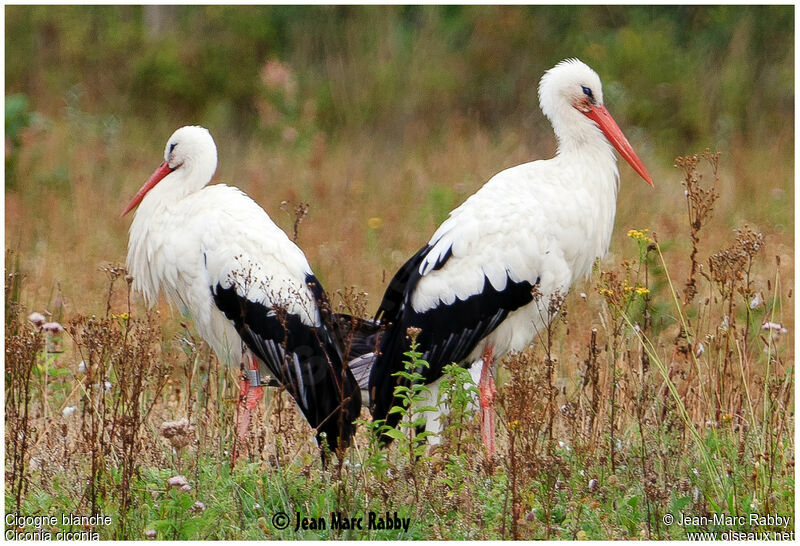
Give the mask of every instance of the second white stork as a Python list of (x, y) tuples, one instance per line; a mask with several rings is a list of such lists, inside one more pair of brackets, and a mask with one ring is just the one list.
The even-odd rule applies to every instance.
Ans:
[(249, 374), (242, 380), (238, 418), (239, 443), (243, 442), (252, 411), (263, 394), (257, 362), (265, 363), (271, 377), (287, 389), (322, 442), (323, 437), (332, 451), (349, 443), (361, 405), (360, 391), (351, 371), (345, 366), (330, 324), (330, 312), (327, 297), (302, 252), (253, 200), (237, 188), (222, 184), (208, 185), (217, 167), (217, 148), (209, 132), (200, 126), (181, 127), (168, 139), (163, 162), (125, 208), (123, 216), (138, 206), (130, 231), (127, 266), (133, 278), (133, 288), (152, 306), (162, 291), (170, 302), (192, 318), (198, 331), (224, 363), (237, 364), (245, 357)]
[(483, 440), (490, 455), (494, 453), (494, 428), (492, 401), (494, 393), (493, 369), (495, 361), (511, 351), (523, 351), (546, 324), (551, 296), (566, 293), (574, 282), (589, 275), (595, 260), (607, 253), (613, 228), (619, 176), (614, 148), (651, 187), (652, 180), (629, 143), (605, 107), (600, 79), (590, 67), (576, 59), (564, 60), (543, 75), (539, 88), (540, 107), (553, 126), (559, 147), (555, 158), (527, 163), (500, 172), (455, 210), (433, 235), (429, 242), (403, 265), (390, 282), (375, 317), (385, 326), (369, 379), (370, 406), (374, 419), (385, 419), (387, 425), (396, 426), (400, 414), (388, 412), (398, 402), (393, 393), (401, 380), (392, 374), (403, 369), (404, 352), (409, 349), (408, 327), (422, 329), (417, 339), (423, 357), (431, 366), (420, 371), (430, 383), (442, 375), (442, 367), (452, 362), (483, 365), (480, 377)]

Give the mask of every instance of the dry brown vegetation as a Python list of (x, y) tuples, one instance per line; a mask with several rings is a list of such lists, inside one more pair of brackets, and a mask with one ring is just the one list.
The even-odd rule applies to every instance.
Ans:
[[(41, 494), (51, 495), (48, 506), (85, 513), (115, 505), (121, 516), (102, 536), (137, 537), (153, 526), (162, 537), (253, 537), (277, 533), (267, 517), (279, 507), (315, 514), (403, 506), (419, 525), (414, 536), (462, 538), (683, 537), (658, 522), (666, 511), (784, 510), (793, 491), (793, 338), (791, 241), (778, 225), (765, 233), (748, 226), (732, 232), (719, 225), (739, 214), (725, 194), (740, 187), (729, 182), (724, 156), (680, 157), (675, 168), (655, 176), (662, 201), (624, 172), (617, 229), (610, 256), (599, 264), (594, 278), (551, 309), (555, 319), (528, 353), (507, 359), (501, 373), (501, 457), (492, 465), (481, 453), (474, 414), (457, 413), (444, 443), (417, 462), (399, 451), (377, 451), (364, 424), (344, 466), (319, 469), (311, 432), (284, 395), (272, 394), (252, 427), (250, 464), (211, 478), (229, 460), (236, 379), (166, 306), (148, 314), (123, 280), (124, 270), (85, 260), (106, 248), (111, 260), (120, 260), (125, 248), (125, 224), (113, 213), (126, 198), (99, 190), (92, 195), (81, 178), (68, 196), (69, 206), (20, 192), (9, 194), (9, 233), (18, 232), (18, 250), (6, 257), (15, 282), (7, 282), (7, 445), (17, 457), (7, 460), (7, 497), (18, 506), (41, 506)], [(473, 186), (492, 158), (503, 156), (502, 143), (489, 141), (479, 131), (440, 150), (400, 159), (407, 168), (377, 170), (375, 157), (328, 149), (318, 166), (287, 157), (264, 160), (255, 149), (243, 150), (233, 174), (289, 233), (298, 228), (299, 242), (330, 292), (339, 292), (345, 310), (368, 315), (384, 284), (382, 271), (390, 272)], [(44, 352), (52, 343), (23, 319), (32, 309), (42, 309), (66, 325), (55, 352)], [(196, 428), (190, 443), (177, 447), (159, 431), (162, 423), (183, 418)], [(222, 514), (191, 507), (224, 493), (215, 489), (230, 479), (230, 499), (215, 506), (229, 515), (221, 529), (204, 527)], [(47, 207), (51, 229), (22, 229), (21, 204), (32, 209)], [(180, 472), (190, 477), (191, 493), (180, 493), (163, 480)], [(660, 203), (656, 217), (645, 207), (630, 207), (641, 200)], [(237, 476), (256, 480), (256, 489), (247, 494)], [(53, 261), (50, 244), (72, 249)], [(96, 229), (75, 227), (76, 219), (97, 221)], [(351, 164), (349, 176), (336, 176), (340, 163)], [(271, 509), (253, 509), (254, 498), (270, 503)], [(452, 165), (471, 178), (455, 182)], [(752, 225), (771, 225), (765, 216), (752, 218)], [(107, 213), (91, 212), (80, 196)], [(296, 181), (266, 188), (267, 180)], [(71, 417), (62, 412), (73, 405), (80, 410)], [(295, 479), (308, 484), (292, 494)], [(104, 380), (110, 382), (109, 392), (97, 390)], [(414, 229), (390, 230), (392, 225), (411, 225)], [(223, 148), (222, 171), (230, 170)], [(506, 161), (519, 161), (520, 147)], [(335, 534), (325, 536), (404, 536)]]

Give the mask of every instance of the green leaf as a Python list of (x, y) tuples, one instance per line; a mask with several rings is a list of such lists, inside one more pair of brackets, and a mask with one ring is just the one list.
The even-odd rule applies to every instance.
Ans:
[(677, 512), (682, 511), (685, 507), (691, 503), (691, 497), (687, 496), (686, 497), (676, 498), (673, 504), (673, 512)]
[(393, 439), (398, 440), (407, 440), (406, 436), (399, 429), (391, 428), (383, 432), (383, 434)]

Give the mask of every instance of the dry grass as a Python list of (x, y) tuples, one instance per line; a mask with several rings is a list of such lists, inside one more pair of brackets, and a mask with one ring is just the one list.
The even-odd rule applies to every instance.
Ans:
[[(135, 498), (134, 511), (105, 536), (139, 539), (150, 524), (165, 538), (295, 537), (272, 529), (268, 512), (282, 507), (317, 515), (344, 505), (347, 510), (401, 507), (426, 526), (417, 530), (417, 538), (555, 538), (680, 537), (657, 523), (662, 514), (687, 501), (693, 514), (738, 511), (752, 488), (758, 510), (784, 509), (793, 465), (794, 272), (791, 139), (778, 134), (775, 146), (725, 153), (720, 160), (714, 209), (693, 226), (686, 218), (685, 172), (656, 157), (645, 158), (657, 187), (649, 190), (623, 163), (616, 229), (609, 254), (591, 280), (574, 287), (549, 329), (532, 350), (509, 360), (501, 378), (505, 456), (495, 468), (487, 465), (478, 447), (474, 417), (460, 417), (444, 444), (417, 463), (375, 450), (363, 425), (346, 466), (320, 471), (310, 432), (283, 395), (274, 394), (251, 428), (257, 454), (231, 474), (225, 467), (231, 443), (235, 379), (163, 303), (149, 315), (120, 278), (110, 287), (111, 266), (124, 260), (129, 220), (118, 218), (123, 206), (160, 160), (161, 146), (173, 128), (131, 127), (106, 135), (97, 119), (55, 121), (48, 131), (27, 131), (18, 162), (27, 179), (6, 193), (7, 267), (24, 275), (23, 289), (6, 282), (6, 436), (7, 499), (48, 510), (85, 510), (104, 505), (124, 510)], [(427, 239), (447, 213), (501, 168), (546, 155), (550, 140), (515, 128), (491, 135), (469, 119), (454, 119), (439, 138), (411, 126), (400, 143), (373, 135), (317, 136), (307, 148), (245, 142), (216, 134), (221, 162), (216, 181), (235, 184), (249, 193), (288, 234), (295, 228), (294, 205), (307, 202), (311, 207), (299, 227), (299, 243), (329, 294), (348, 286), (369, 295), (358, 306), (370, 314), (394, 270)], [(72, 327), (60, 342), (64, 352), (41, 356), (44, 340), (22, 318), (37, 309)], [(182, 472), (195, 484), (191, 499), (207, 503), (226, 492), (232, 499), (210, 510), (189, 512), (184, 498), (164, 484), (167, 476)], [(162, 423), (186, 417), (196, 429), (194, 442), (178, 448), (158, 432)], [(113, 380), (111, 394), (92, 399), (93, 379), (75, 372), (81, 359), (104, 378), (131, 372), (132, 384)], [(698, 187), (707, 189), (716, 176), (700, 159), (691, 172), (703, 174)], [(71, 405), (81, 406), (81, 418), (69, 420), (60, 413)], [(779, 323), (786, 333), (759, 329), (764, 322)], [(31, 486), (52, 497), (48, 506)], [(388, 536), (339, 533), (330, 537)], [(628, 230), (647, 227), (639, 239)]]

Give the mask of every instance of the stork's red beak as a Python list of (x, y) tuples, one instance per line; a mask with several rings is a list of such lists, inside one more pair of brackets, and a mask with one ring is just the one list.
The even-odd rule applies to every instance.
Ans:
[(620, 154), (631, 166), (649, 185), (653, 186), (652, 180), (641, 161), (611, 115), (604, 106), (590, 106), (589, 112), (583, 112), (586, 116), (596, 122), (601, 130)]
[(132, 210), (138, 206), (146, 194), (160, 181), (172, 171), (168, 163), (165, 160), (144, 184), (122, 212), (121, 217), (123, 217)]

